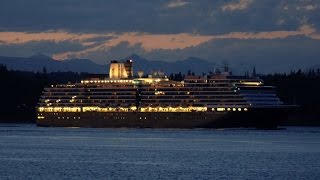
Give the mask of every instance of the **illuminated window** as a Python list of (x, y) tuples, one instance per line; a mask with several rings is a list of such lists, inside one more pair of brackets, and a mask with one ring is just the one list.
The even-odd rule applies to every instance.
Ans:
[(225, 111), (225, 108), (217, 108), (217, 111)]

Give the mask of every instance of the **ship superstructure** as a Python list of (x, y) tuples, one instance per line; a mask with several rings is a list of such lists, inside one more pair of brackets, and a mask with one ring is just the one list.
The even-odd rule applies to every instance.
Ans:
[(142, 70), (138, 72), (139, 77), (133, 78), (132, 61), (130, 60), (124, 63), (119, 63), (113, 60), (110, 66), (110, 78), (94, 78), (82, 80), (81, 83), (55, 85), (45, 88), (39, 102), (38, 113), (38, 125), (49, 126), (69, 126), (92, 127), (156, 127), (165, 128), (169, 127), (176, 128), (211, 127), (273, 127), (277, 126), (279, 120), (283, 117), (286, 107), (276, 95), (275, 87), (271, 86), (265, 86), (261, 79), (253, 77), (234, 76), (227, 72), (203, 76), (187, 76), (182, 82), (170, 80), (161, 72), (156, 72), (144, 78)]

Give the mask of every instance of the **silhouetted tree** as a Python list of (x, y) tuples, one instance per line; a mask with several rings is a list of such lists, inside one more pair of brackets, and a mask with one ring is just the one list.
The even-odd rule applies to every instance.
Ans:
[(7, 72), (8, 71), (6, 65), (0, 64), (0, 72)]
[(252, 73), (252, 76), (255, 77), (256, 75), (256, 70), (254, 66)]
[(47, 74), (47, 69), (45, 65), (42, 70), (42, 72), (44, 75)]

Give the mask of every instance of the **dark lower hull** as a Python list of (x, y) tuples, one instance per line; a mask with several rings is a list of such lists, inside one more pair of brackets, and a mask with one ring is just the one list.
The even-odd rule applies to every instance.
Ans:
[(267, 109), (258, 108), (256, 109), (251, 109), (247, 111), (202, 112), (79, 112), (75, 113), (65, 112), (58, 113), (50, 112), (42, 112), (38, 114), (45, 118), (41, 119), (37, 119), (37, 125), (40, 126), (74, 127), (92, 127), (99, 128), (114, 127), (118, 128), (122, 127), (135, 128), (224, 128), (243, 127), (268, 128), (277, 128), (280, 121), (285, 119), (287, 115), (287, 111), (281, 108)]

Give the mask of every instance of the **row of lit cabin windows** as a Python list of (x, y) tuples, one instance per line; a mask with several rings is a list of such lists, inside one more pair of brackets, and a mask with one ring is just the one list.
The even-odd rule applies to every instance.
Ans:
[(129, 92), (136, 91), (136, 88), (122, 88), (112, 87), (114, 88), (106, 89), (102, 88), (98, 88), (86, 89), (85, 93), (86, 92)]
[(141, 98), (144, 99), (232, 99), (243, 98), (243, 96), (239, 95), (225, 96), (209, 95), (205, 96), (201, 95), (197, 96), (193, 95), (172, 95), (174, 96), (164, 95), (159, 96), (157, 95), (142, 95)]
[[(159, 106), (163, 107), (174, 106), (172, 107), (181, 106), (207, 106), (208, 104), (218, 106), (228, 106), (226, 105), (233, 106), (237, 106), (242, 105), (244, 106), (250, 104), (246, 102), (215, 102), (217, 103), (209, 102), (150, 102), (144, 101), (146, 102), (140, 102), (140, 106), (143, 107), (147, 107), (151, 106), (152, 107)], [(83, 104), (54, 104), (50, 106), (46, 106), (46, 104), (40, 104), (41, 107), (53, 107), (51, 108), (58, 107), (75, 107), (94, 106), (100, 106), (103, 104), (97, 103), (85, 103), (87, 104), (81, 103)], [(131, 103), (128, 102), (124, 103), (118, 103), (108, 104), (104, 104), (105, 107), (110, 107), (114, 108), (121, 107), (135, 106), (135, 103), (129, 104)], [(281, 104), (281, 102), (277, 103), (273, 103), (269, 102), (270, 103), (263, 102), (259, 103), (255, 102), (257, 103), (250, 103), (253, 104), (260, 104), (258, 105), (265, 104), (273, 104), (273, 105), (277, 104)]]
[[(143, 101), (138, 104), (143, 107), (150, 106), (155, 107), (153, 106), (168, 107), (174, 107), (179, 106), (183, 107), (188, 106), (186, 107), (193, 106), (195, 107), (200, 106), (211, 106), (213, 105), (218, 106), (222, 106), (227, 104), (230, 105), (246, 105), (249, 103), (241, 102), (237, 102), (239, 103), (233, 102), (219, 102), (215, 103), (207, 102), (151, 102)], [(79, 112), (81, 107), (83, 108), (88, 107), (99, 107), (104, 104), (104, 107), (116, 108), (121, 107), (131, 107), (135, 106), (135, 102), (130, 103), (128, 102), (126, 103), (120, 103), (102, 104), (98, 104), (100, 103), (94, 104), (78, 104), (78, 106), (73, 106), (76, 104), (69, 104), (69, 106), (64, 106), (63, 104), (52, 106), (46, 106), (42, 104), (40, 104), (40, 110), (43, 109), (59, 109), (63, 108), (69, 110), (67, 111)]]
[(54, 96), (42, 95), (41, 98), (44, 99), (63, 100), (79, 100), (96, 99), (129, 99), (134, 98), (137, 96), (135, 95), (114, 95), (116, 96), (108, 95), (103, 96), (101, 95), (97, 95), (79, 96), (75, 97), (71, 96), (59, 95)]
[(123, 88), (111, 87), (109, 88), (74, 88), (70, 89), (66, 88), (58, 88), (60, 89), (52, 88), (45, 88), (45, 91), (50, 92), (66, 92), (70, 93), (79, 92), (98, 92), (115, 91), (124, 91), (122, 92), (128, 91), (128, 92), (132, 91), (136, 91), (136, 88)]
[(43, 92), (43, 94), (48, 95), (63, 95), (78, 96), (91, 94), (98, 95), (132, 95), (136, 94), (136, 91), (128, 92), (109, 91), (104, 91), (106, 92), (82, 92), (76, 93), (60, 92)]
[[(226, 94), (221, 94), (201, 93), (179, 93), (177, 92), (176, 94), (172, 93), (168, 93), (162, 92), (162, 94), (158, 95), (155, 93), (141, 93), (140, 97), (155, 98), (173, 98), (177, 97), (182, 98), (230, 98), (242, 96), (248, 97), (259, 97), (263, 98), (268, 97), (276, 97), (276, 95), (272, 93), (263, 93), (239, 94), (235, 94), (234, 92)], [(54, 95), (48, 96), (50, 95), (45, 95), (41, 96), (45, 99), (45, 98), (56, 99), (73, 99), (71, 98), (84, 100), (87, 99), (120, 99), (118, 98), (125, 99), (129, 99), (134, 98), (137, 96), (135, 95), (104, 95), (106, 96), (100, 95), (89, 95), (85, 96), (83, 95), (79, 95), (75, 97), (73, 96)]]
[(132, 92), (121, 92), (113, 91), (115, 92), (110, 91), (108, 92), (103, 92), (105, 93), (98, 92), (100, 93), (94, 92), (77, 93), (55, 92), (43, 92), (43, 95), (52, 96), (62, 95), (65, 96), (80, 96), (97, 95), (111, 96), (116, 95), (135, 95), (136, 93), (136, 91)]
[[(199, 107), (146, 107), (144, 108), (139, 108), (140, 113), (141, 112), (197, 112), (216, 111), (220, 111), (218, 112), (225, 111), (248, 111), (248, 108), (244, 107), (219, 107), (215, 108)], [(135, 109), (129, 108), (124, 108), (120, 109), (110, 108), (89, 107), (88, 107), (85, 110), (83, 107), (83, 112), (114, 112), (118, 111), (119, 112), (126, 112), (135, 111), (138, 109), (134, 108)], [(50, 108), (52, 109), (43, 108), (38, 112), (51, 112), (60, 119), (58, 112), (75, 112), (75, 111), (66, 111), (66, 109), (58, 109)], [(38, 119), (44, 119), (44, 118), (43, 114), (38, 114)], [(71, 117), (67, 116), (67, 117), (62, 116), (61, 119), (68, 119)], [(73, 117), (73, 119), (80, 119), (79, 115), (78, 117)], [(77, 111), (76, 112), (80, 112), (81, 111)], [(110, 114), (111, 116), (114, 114)]]
[[(54, 102), (56, 103), (71, 102), (69, 103), (82, 102), (80, 103), (85, 102), (83, 103), (87, 102), (91, 102), (96, 101), (96, 102), (109, 101), (117, 101), (119, 100), (124, 101), (128, 101), (135, 100), (137, 99), (133, 97), (131, 98), (127, 97), (115, 98), (104, 98), (106, 97), (101, 98), (97, 98), (83, 99), (68, 99), (60, 98), (58, 99), (54, 98), (56, 99), (49, 97), (45, 98), (40, 99), (40, 102), (44, 102), (49, 103), (49, 102), (53, 103)], [(47, 99), (50, 98), (52, 99)]]
[(230, 84), (210, 84), (206, 83), (202, 84), (188, 84), (186, 82), (184, 87), (218, 87), (216, 88), (221, 87), (229, 87), (232, 85)]
[[(224, 96), (234, 96), (237, 94), (233, 91), (213, 92), (178, 92), (180, 91), (174, 92), (167, 92), (161, 91), (161, 92), (163, 93), (156, 93), (160, 91), (154, 91), (152, 92), (140, 92), (140, 95), (166, 95), (170, 96), (177, 95), (181, 95), (181, 96), (185, 95), (204, 96), (204, 95), (219, 96), (223, 97)], [(76, 98), (79, 99), (86, 99), (90, 96), (91, 97), (95, 97), (100, 96), (104, 98), (107, 96), (108, 97), (114, 97), (119, 96), (123, 97), (126, 96), (130, 97), (134, 97), (136, 96), (135, 92), (133, 93), (122, 94), (116, 93), (112, 95), (112, 93), (98, 94), (91, 93), (89, 94), (75, 94)], [(57, 98), (65, 99), (72, 98), (73, 96), (66, 93), (51, 93), (49, 94), (43, 94), (42, 97), (47, 98), (45, 97), (54, 98), (52, 99)], [(269, 94), (271, 93), (267, 93), (265, 94)]]
[(152, 105), (156, 104), (163, 105), (168, 105), (172, 104), (177, 105), (186, 105), (190, 106), (187, 104), (197, 104), (201, 103), (202, 105), (205, 104), (216, 104), (214, 105), (221, 104), (250, 104), (246, 102), (248, 101), (228, 101), (230, 102), (222, 101), (215, 101), (217, 102), (212, 101), (208, 101), (190, 100), (173, 101), (167, 100), (143, 100), (139, 102), (142, 104)]
[[(140, 95), (140, 98), (145, 99), (229, 99), (236, 98), (257, 99), (274, 99), (279, 98), (274, 94), (257, 94), (256, 96), (252, 95), (249, 96), (245, 95), (241, 95), (233, 94), (231, 95), (160, 95)], [(75, 98), (63, 96), (42, 96), (42, 100), (41, 98), (40, 101), (56, 101), (60, 102), (60, 101), (64, 102), (68, 101), (73, 102), (80, 101), (84, 101), (97, 100), (103, 100), (124, 99), (128, 99), (128, 100), (132, 99), (136, 99), (136, 96), (95, 96), (79, 97)]]
[(57, 119), (81, 119), (81, 117), (69, 117), (71, 118), (67, 117), (62, 117), (58, 116)]
[(236, 88), (232, 90), (236, 90), (237, 92), (241, 92), (241, 94), (256, 94), (257, 92), (260, 93), (268, 93), (275, 94), (276, 92), (276, 90), (275, 89), (271, 89), (257, 90), (251, 89), (253, 90), (240, 90)]
[(153, 108), (162, 107), (207, 107), (208, 105), (209, 104), (211, 106), (248, 106), (248, 103), (215, 103), (217, 104), (209, 103), (202, 102), (190, 103), (192, 102), (186, 103), (182, 103), (184, 104), (177, 102), (169, 102), (165, 103), (153, 102), (142, 102), (140, 105), (140, 107), (155, 107)]
[(235, 90), (238, 90), (244, 93), (259, 92), (275, 92), (274, 88), (265, 87), (257, 88), (242, 88), (244, 87), (238, 88), (202, 88), (196, 87), (198, 88), (180, 88), (176, 89), (160, 88), (156, 89), (152, 88), (142, 89), (122, 90), (121, 89), (105, 90), (101, 90), (97, 91), (96, 89), (92, 90), (85, 91), (79, 92), (70, 92), (66, 90), (58, 91), (44, 91), (44, 94), (57, 95), (73, 95), (100, 94), (107, 95), (124, 94), (122, 95), (129, 94), (135, 94), (137, 90), (141, 92), (148, 93), (148, 92), (163, 91), (169, 93), (174, 93), (179, 92), (177, 93), (190, 92), (214, 92), (219, 91), (223, 92)]
[(153, 99), (141, 99), (141, 101), (152, 102), (208, 102), (209, 103), (213, 102), (211, 103), (224, 102), (246, 102), (246, 100), (240, 99), (221, 100), (217, 99), (218, 100), (204, 99), (195, 99), (184, 101), (185, 100), (173, 99), (155, 99), (157, 100)]
[[(230, 94), (234, 93), (234, 90), (235, 90), (244, 94), (248, 94), (265, 93), (275, 93), (275, 90), (271, 89), (261, 90), (246, 90), (230, 89), (225, 90), (221, 91), (205, 90), (188, 89), (184, 90), (171, 90), (173, 91), (166, 89), (150, 89), (148, 90), (141, 90), (140, 93), (143, 94), (155, 94), (155, 92), (159, 92), (160, 91), (164, 92), (164, 94), (172, 95), (177, 94)], [(113, 90), (115, 91), (99, 92), (86, 92), (78, 93), (58, 92), (45, 92), (42, 94), (47, 95), (67, 95), (74, 96), (101, 95), (135, 95), (137, 91), (125, 92), (120, 92), (117, 90)]]
[(222, 80), (214, 79), (216, 80), (208, 79), (184, 79), (184, 83), (195, 83), (193, 84), (202, 83), (226, 83), (237, 82), (241, 82), (238, 80), (232, 80), (226, 79)]
[(236, 92), (229, 90), (231, 91), (218, 91), (220, 92), (212, 91), (162, 91), (158, 90), (160, 91), (143, 91), (139, 93), (142, 95), (234, 95), (235, 93)]
[[(244, 102), (240, 102), (236, 103), (232, 102), (228, 103), (216, 103), (198, 102), (193, 103), (191, 102), (182, 104), (178, 102), (168, 102), (164, 103), (163, 101), (162, 103), (156, 102), (142, 103), (138, 106), (141, 107), (176, 107), (180, 106), (184, 107), (195, 106), (202, 106), (206, 107), (208, 104), (216, 106), (248, 106), (249, 104)], [(100, 104), (79, 104), (75, 106), (74, 106), (71, 104), (67, 105), (63, 105), (51, 106), (40, 106), (43, 107), (53, 108), (58, 107), (66, 108), (69, 107), (79, 107), (92, 106), (96, 106), (98, 107), (102, 105)], [(136, 106), (133, 104), (128, 104), (126, 103), (125, 105), (121, 104), (107, 105), (104, 107), (119, 108), (127, 108), (131, 106)], [(261, 105), (278, 105), (282, 103), (276, 103), (278, 104), (272, 103), (251, 103), (251, 105), (256, 105), (254, 104)]]
[(280, 101), (253, 101), (248, 103), (252, 104), (250, 105), (277, 105), (284, 104)]
[(269, 98), (271, 97), (264, 97), (266, 98), (260, 97), (258, 98), (245, 98), (246, 100), (251, 101), (279, 101), (279, 98), (275, 97)]
[(241, 93), (242, 96), (243, 94), (243, 96), (251, 98), (251, 97), (255, 98), (253, 97), (277, 97), (275, 93), (267, 93), (261, 94), (253, 93), (255, 94), (250, 93), (252, 94), (247, 94)]
[(178, 91), (176, 92), (182, 91), (180, 92), (189, 91), (215, 91), (224, 90), (222, 91), (228, 90), (234, 88), (232, 87), (191, 87), (193, 88), (189, 87), (185, 87), (173, 88), (165, 88), (161, 87), (159, 88), (141, 88), (138, 90), (145, 91), (174, 91), (172, 92)]
[(202, 99), (180, 99), (182, 100), (178, 99), (142, 99), (141, 102), (176, 102), (183, 103), (187, 102), (185, 103), (192, 102), (200, 102), (215, 103), (219, 103), (236, 102), (234, 103), (241, 102), (247, 102), (246, 100), (240, 99), (221, 100), (217, 99), (219, 100)]
[(199, 83), (203, 82), (212, 83), (233, 83), (250, 82), (262, 82), (262, 80), (260, 79), (242, 79), (240, 76), (237, 78), (230, 79), (232, 78), (224, 79), (226, 78), (222, 79), (212, 78), (207, 78), (201, 79), (203, 78), (189, 79), (184, 79), (184, 82), (193, 83)]
[[(176, 97), (178, 98), (141, 98), (140, 101), (146, 101), (165, 102), (175, 102), (173, 101), (182, 102), (237, 102), (254, 101), (279, 101), (279, 99), (277, 98), (268, 98), (244, 99), (240, 97), (238, 98), (214, 98), (204, 98), (202, 99), (198, 98), (194, 99), (186, 98), (180, 98)], [(41, 102), (39, 103), (52, 105), (55, 104), (64, 104), (83, 103), (105, 103), (124, 102), (135, 102), (138, 100), (136, 99), (101, 99), (81, 100), (62, 100), (58, 101), (54, 100), (45, 100), (43, 99), (39, 101)]]
[[(71, 117), (67, 116), (67, 117), (62, 116), (58, 116), (57, 119), (60, 120), (70, 120), (68, 119), (74, 120), (78, 119), (79, 120), (82, 118), (78, 116), (79, 117)], [(127, 116), (119, 116), (105, 117), (104, 115), (103, 119), (111, 119), (118, 120), (116, 119), (123, 120), (124, 120), (128, 118)], [(193, 119), (197, 120), (201, 119), (205, 119), (208, 117), (202, 116), (188, 116), (183, 118), (188, 119)], [(153, 119), (157, 119), (157, 117), (155, 116), (148, 117), (144, 116), (139, 116), (138, 119), (141, 120)], [(40, 119), (44, 119), (46, 117), (42, 116), (38, 116), (39, 121)], [(166, 116), (165, 118), (168, 119), (173, 118), (173, 117)], [(156, 112), (154, 111), (149, 111), (152, 112)], [(164, 112), (166, 112), (165, 110)], [(163, 118), (162, 116), (161, 118)]]
[(57, 104), (70, 104), (79, 103), (83, 104), (90, 103), (115, 103), (120, 102), (122, 103), (129, 102), (127, 103), (132, 102), (136, 102), (136, 99), (124, 100), (119, 99), (117, 100), (95, 100), (79, 101), (72, 101), (74, 102), (66, 101), (67, 102), (60, 101), (58, 102), (54, 101), (52, 102), (48, 101), (46, 102), (44, 101), (41, 102), (39, 103), (52, 105)]

